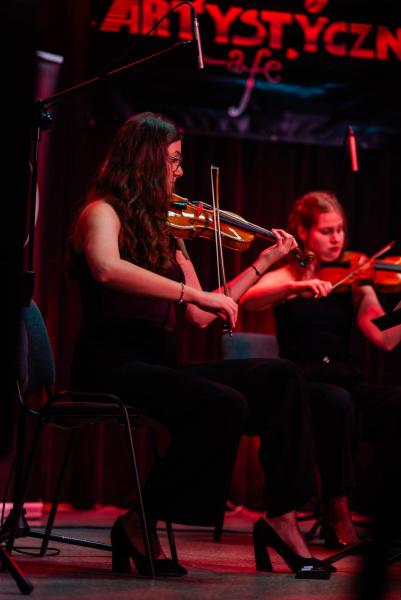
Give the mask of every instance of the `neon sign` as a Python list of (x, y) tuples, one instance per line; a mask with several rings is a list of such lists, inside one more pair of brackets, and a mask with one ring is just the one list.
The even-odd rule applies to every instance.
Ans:
[[(279, 11), (253, 7), (265, 3), (248, 2), (247, 6), (221, 1), (194, 0), (193, 5), (198, 14), (204, 43), (205, 63), (211, 66), (219, 67), (245, 78), (243, 93), (238, 105), (228, 108), (228, 114), (233, 117), (239, 117), (247, 107), (258, 76), (263, 77), (270, 84), (280, 83), (283, 78), (285, 64), (294, 63), (301, 58), (314, 56), (319, 59), (371, 61), (377, 62), (394, 60), (401, 61), (401, 28), (369, 23), (350, 22), (343, 20), (332, 20), (324, 14), (330, 0), (303, 0), (304, 12)], [(144, 34), (180, 0), (113, 0), (97, 28), (102, 32), (123, 32), (133, 35)], [(157, 27), (153, 35), (162, 38), (177, 37), (181, 40), (192, 40), (192, 34), (190, 12), (187, 5), (176, 10)], [(212, 50), (219, 56), (211, 56)]]
[[(222, 7), (226, 3), (209, 2), (205, 0), (195, 0), (193, 4), (200, 18), (200, 22), (213, 28), (212, 42), (217, 45), (226, 45), (244, 47), (258, 47), (263, 46), (273, 51), (283, 51), (286, 59), (296, 59), (300, 53), (311, 53), (324, 52), (334, 56), (371, 60), (389, 60), (392, 56), (401, 61), (401, 27), (394, 27), (392, 31), (388, 26), (342, 21), (330, 21), (328, 17), (317, 14), (327, 6), (327, 0), (305, 0), (304, 5), (307, 14), (275, 11), (235, 6)], [(113, 0), (99, 27), (100, 31), (118, 32), (126, 31), (134, 35), (146, 33), (172, 6), (178, 4), (178, 0)], [(159, 25), (155, 33), (158, 37), (171, 37), (171, 22), (178, 17), (178, 38), (183, 40), (192, 39), (190, 16), (188, 7), (184, 6)], [(290, 29), (301, 41), (299, 48), (285, 47), (285, 35)], [(248, 30), (240, 33), (239, 28)]]

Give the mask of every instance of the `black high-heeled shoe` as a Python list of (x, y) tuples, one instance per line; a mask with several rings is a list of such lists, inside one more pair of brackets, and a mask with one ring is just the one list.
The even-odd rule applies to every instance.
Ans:
[[(148, 558), (139, 552), (132, 544), (126, 532), (122, 523), (121, 517), (118, 517), (111, 530), (112, 558), (112, 571), (116, 573), (127, 573), (131, 572), (130, 557), (134, 562), (139, 575), (150, 576), (151, 574)], [(154, 559), (155, 574), (159, 576), (178, 577), (183, 576), (187, 574), (187, 570), (177, 562), (167, 558), (161, 559)]]
[(323, 535), (325, 542), (325, 547), (330, 549), (334, 549), (341, 550), (348, 549), (350, 554), (363, 554), (367, 547), (371, 539), (367, 537), (363, 538), (359, 538), (356, 542), (349, 542), (339, 537), (334, 527), (331, 523), (327, 523), (324, 528)]
[(300, 556), (286, 544), (265, 519), (261, 518), (254, 524), (253, 535), (256, 569), (258, 571), (272, 572), (273, 570), (271, 561), (267, 547), (273, 548), (283, 559), (291, 570), (299, 576), (311, 578), (328, 578), (332, 573), (338, 571), (335, 567), (314, 557), (309, 558)]

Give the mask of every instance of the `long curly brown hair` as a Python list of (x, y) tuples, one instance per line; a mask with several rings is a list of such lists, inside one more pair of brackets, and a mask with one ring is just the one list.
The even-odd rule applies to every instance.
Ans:
[(167, 167), (168, 155), (167, 149), (170, 144), (182, 138), (181, 132), (173, 122), (160, 114), (145, 112), (133, 116), (124, 123), (118, 131), (110, 148), (108, 155), (97, 176), (85, 204), (100, 198), (109, 203), (116, 211), (121, 221), (121, 230), (119, 242), (121, 257), (156, 272), (169, 268), (172, 263), (171, 239), (168, 233), (166, 221), (171, 192), (169, 188)]

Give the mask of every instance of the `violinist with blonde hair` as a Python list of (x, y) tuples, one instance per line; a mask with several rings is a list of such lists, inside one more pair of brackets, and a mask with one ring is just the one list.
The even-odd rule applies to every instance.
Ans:
[(349, 496), (355, 484), (355, 468), (354, 459), (357, 440), (363, 435), (374, 441), (378, 454), (378, 463), (385, 470), (392, 461), (400, 461), (394, 449), (401, 434), (401, 386), (367, 384), (350, 351), (351, 327), (355, 321), (366, 338), (375, 345), (387, 351), (391, 350), (401, 341), (401, 325), (381, 332), (371, 320), (385, 314), (370, 281), (362, 281), (345, 292), (335, 293), (332, 284), (321, 276), (323, 267), (338, 262), (342, 255), (346, 238), (346, 222), (343, 209), (334, 193), (323, 190), (308, 192), (294, 203), (289, 219), (289, 232), (293, 234), (302, 250), (314, 253), (315, 259), (303, 270), (290, 259), (281, 267), (266, 273), (241, 297), (241, 306), (247, 310), (258, 311), (273, 307), (280, 356), (295, 362), (302, 368), (309, 382), (309, 392), (323, 499), (326, 507), (327, 523), (324, 532), (327, 546), (339, 548), (357, 543), (358, 537), (350, 513)]

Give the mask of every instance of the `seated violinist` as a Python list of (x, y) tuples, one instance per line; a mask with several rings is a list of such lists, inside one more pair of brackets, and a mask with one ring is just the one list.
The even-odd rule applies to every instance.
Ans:
[[(156, 524), (159, 519), (191, 525), (215, 525), (223, 510), (240, 436), (249, 423), (260, 437), (260, 460), (268, 479), (270, 492), (266, 502), (266, 517), (259, 520), (254, 529), (255, 554), (258, 570), (272, 570), (266, 547), (275, 547), (293, 571), (305, 568), (312, 576), (336, 570), (312, 557), (297, 526), (295, 510), (313, 495), (313, 472), (310, 468), (311, 454), (306, 392), (302, 372), (296, 365), (284, 360), (245, 360), (183, 365), (177, 363), (174, 328), (176, 310), (182, 310), (189, 322), (203, 328), (219, 317), (234, 329), (237, 317), (237, 301), (265, 270), (295, 247), (294, 237), (275, 229), (277, 243), (261, 252), (255, 262), (228, 284), (231, 296), (202, 290), (194, 267), (183, 244), (172, 237), (167, 219), (176, 180), (182, 175), (181, 135), (176, 125), (163, 116), (152, 113), (141, 113), (130, 118), (119, 130), (88, 197), (77, 213), (71, 236), (71, 259), (82, 292), (83, 320), (75, 352), (73, 379), (75, 386), (117, 393), (126, 403), (132, 403), (164, 424), (169, 430), (171, 442), (161, 461), (151, 472), (144, 487), (144, 502), (148, 515), (157, 575), (184, 576), (186, 568), (165, 557), (157, 537)], [(135, 507), (115, 522), (111, 532), (113, 571), (130, 572), (132, 560), (140, 574), (148, 574), (139, 516)]]
[(242, 297), (241, 306), (248, 310), (263, 310), (273, 306), (280, 356), (292, 360), (302, 367), (308, 379), (311, 408), (322, 491), (327, 513), (326, 543), (330, 547), (342, 547), (358, 542), (358, 537), (351, 519), (349, 504), (349, 494), (355, 484), (354, 452), (358, 433), (365, 433), (376, 444), (379, 464), (386, 469), (392, 460), (399, 460), (392, 455), (401, 431), (401, 387), (368, 384), (356, 366), (349, 347), (351, 327), (354, 318), (365, 337), (383, 350), (391, 350), (401, 341), (401, 325), (381, 332), (371, 321), (385, 312), (372, 285), (367, 281), (360, 281), (361, 285), (350, 286), (346, 292), (334, 293), (332, 284), (321, 276), (322, 267), (341, 258), (346, 240), (346, 226), (343, 208), (334, 194), (327, 191), (312, 191), (295, 201), (289, 220), (289, 229), (302, 249), (316, 254), (314, 259), (304, 270), (290, 258), (282, 267), (266, 272)]

